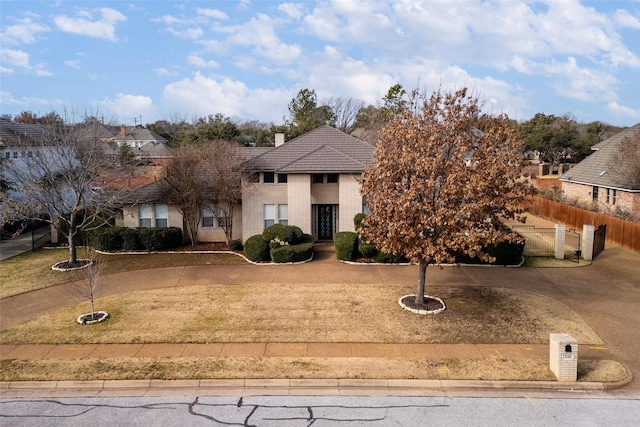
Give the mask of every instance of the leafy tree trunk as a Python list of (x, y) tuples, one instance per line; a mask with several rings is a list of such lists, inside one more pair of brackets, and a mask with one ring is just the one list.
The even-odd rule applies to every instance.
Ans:
[(428, 264), (425, 259), (421, 259), (419, 263), (419, 276), (417, 288), (415, 298), (415, 304), (424, 304), (425, 285), (426, 279), (426, 271)]

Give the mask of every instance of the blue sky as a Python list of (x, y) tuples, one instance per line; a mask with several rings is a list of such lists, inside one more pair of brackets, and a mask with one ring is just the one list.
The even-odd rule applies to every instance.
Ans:
[(527, 120), (538, 112), (560, 115), (571, 112), (581, 123), (598, 120), (625, 127), (640, 122), (640, 0), (616, 1), (589, 1), (567, 0), (535, 1), (506, 0), (352, 1), (70, 1), (0, 0), (0, 113), (15, 115), (26, 109), (43, 115), (52, 110), (89, 110), (124, 124), (147, 123), (159, 120), (215, 114), (280, 124), (288, 114), (287, 105), (301, 88), (315, 89), (320, 100), (332, 97), (354, 98), (374, 105), (395, 82), (410, 90), (418, 86), (425, 91), (470, 86), (485, 101), (486, 112), (503, 112), (517, 120)]

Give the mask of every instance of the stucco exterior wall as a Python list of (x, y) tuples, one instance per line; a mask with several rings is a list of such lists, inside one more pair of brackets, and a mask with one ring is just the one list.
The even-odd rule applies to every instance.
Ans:
[[(203, 228), (201, 222), (198, 231), (198, 242), (226, 242), (226, 236), (224, 230), (220, 227), (209, 227)], [(121, 225), (126, 227), (135, 228), (139, 227), (139, 205), (124, 206), (122, 219), (118, 220), (116, 225)], [(176, 206), (168, 205), (168, 226), (173, 227), (177, 227), (183, 229), (183, 218)], [(241, 239), (242, 235), (242, 211), (238, 207), (234, 215), (233, 239)], [(155, 218), (152, 218), (152, 224), (155, 224)]]
[(353, 220), (355, 215), (362, 212), (362, 197), (360, 193), (360, 184), (357, 180), (358, 176), (350, 174), (341, 174), (339, 178), (340, 187), (339, 190), (339, 206), (338, 231), (355, 231), (355, 228)]
[(304, 233), (311, 234), (312, 230), (311, 217), (312, 219), (311, 186), (311, 176), (307, 174), (288, 174), (287, 192), (288, 204), (289, 224), (299, 226)]
[[(291, 184), (267, 184), (257, 183), (249, 185), (243, 195), (241, 217), (242, 230), (240, 238), (244, 241), (253, 235), (262, 234), (264, 227), (264, 204), (271, 204), (277, 205), (282, 204), (288, 204), (288, 188)], [(290, 225), (299, 225), (291, 221), (291, 205), (288, 209), (288, 220)], [(292, 176), (288, 176), (290, 182)]]
[(340, 182), (338, 183), (333, 183), (311, 184), (311, 204), (329, 204), (334, 205), (339, 203), (339, 188), (341, 184)]

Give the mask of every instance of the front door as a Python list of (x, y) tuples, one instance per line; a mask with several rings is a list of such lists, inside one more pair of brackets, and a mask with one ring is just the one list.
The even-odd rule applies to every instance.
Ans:
[(333, 240), (333, 205), (318, 205), (318, 240), (322, 241), (325, 240)]

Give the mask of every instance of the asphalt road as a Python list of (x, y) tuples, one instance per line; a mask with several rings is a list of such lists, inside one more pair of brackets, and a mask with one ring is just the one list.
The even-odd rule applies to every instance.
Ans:
[(108, 426), (254, 426), (258, 427), (337, 426), (492, 426), (629, 426), (637, 426), (640, 419), (640, 402), (636, 400), (610, 399), (471, 398), (461, 397), (352, 397), (339, 396), (325, 397), (285, 396), (237, 397), (188, 396), (187, 397), (10, 399), (0, 400), (0, 423), (3, 427), (18, 426), (66, 426), (89, 425), (93, 427)]

